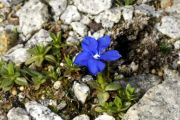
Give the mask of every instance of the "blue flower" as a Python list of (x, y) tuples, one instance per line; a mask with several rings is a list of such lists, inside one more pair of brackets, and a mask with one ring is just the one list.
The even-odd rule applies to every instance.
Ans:
[(105, 69), (105, 63), (102, 61), (114, 61), (120, 58), (121, 58), (121, 56), (118, 51), (114, 50), (110, 50), (106, 52), (105, 53), (105, 49), (109, 46), (111, 41), (110, 36), (107, 35), (102, 37), (97, 40), (94, 38), (86, 36), (83, 40), (81, 44), (82, 46), (83, 51), (77, 55), (77, 56), (74, 61), (74, 65), (75, 64), (79, 66), (86, 66), (91, 74), (94, 75), (96, 75), (101, 72)]

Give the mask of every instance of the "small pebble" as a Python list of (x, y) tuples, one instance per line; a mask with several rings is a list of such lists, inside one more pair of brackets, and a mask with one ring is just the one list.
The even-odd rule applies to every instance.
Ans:
[(13, 96), (14, 94), (14, 96), (17, 95), (17, 91), (14, 87), (11, 92)]
[(52, 106), (57, 106), (57, 101), (55, 100), (50, 99), (49, 101), (49, 105)]
[(153, 68), (151, 71), (152, 74), (155, 74), (156, 72), (155, 68), (154, 70)]
[(93, 80), (93, 77), (90, 75), (85, 75), (82, 79), (83, 82), (88, 82)]
[(130, 67), (134, 73), (135, 72), (138, 70), (139, 66), (138, 64), (135, 64), (135, 62), (132, 62), (130, 65)]
[(62, 83), (61, 81), (56, 81), (53, 86), (53, 88), (57, 90), (61, 87)]
[(180, 61), (177, 61), (177, 65), (180, 65)]
[(65, 101), (61, 101), (60, 104), (57, 105), (57, 109), (60, 110), (61, 110), (67, 106), (67, 103)]
[(24, 86), (20, 86), (19, 90), (22, 91), (24, 91)]
[(44, 94), (43, 96), (42, 94), (41, 99), (44, 100), (45, 98)]
[(18, 95), (18, 97), (19, 101), (23, 101), (25, 97), (25, 94), (22, 92), (21, 91)]

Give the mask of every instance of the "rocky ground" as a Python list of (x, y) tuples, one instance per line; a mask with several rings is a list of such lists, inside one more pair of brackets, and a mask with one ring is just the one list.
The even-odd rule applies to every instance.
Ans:
[[(128, 84), (136, 88), (138, 98), (132, 106), (127, 111), (121, 120), (179, 120), (180, 118), (180, 53), (180, 0), (163, 0), (159, 1), (147, 0), (137, 0), (131, 5), (125, 6), (123, 2), (108, 0), (18, 0), (0, 0), (0, 58), (5, 61), (12, 61), (17, 66), (24, 69), (25, 63), (31, 56), (28, 50), (38, 44), (42, 44), (47, 47), (52, 41), (51, 33), (56, 33), (61, 31), (63, 44), (62, 53), (64, 56), (68, 55), (73, 58), (81, 50), (79, 45), (84, 36), (92, 36), (95, 38), (99, 38), (105, 35), (110, 35), (112, 39), (110, 49), (118, 50), (122, 55), (122, 59), (109, 64), (110, 69), (108, 77), (124, 86)], [(121, 119), (116, 116), (105, 113), (97, 113), (91, 109), (96, 103), (95, 94), (88, 82), (95, 80), (95, 77), (90, 75), (85, 71), (71, 72), (72, 69), (67, 69), (65, 57), (62, 57), (60, 64), (58, 79), (54, 81), (50, 80), (38, 87), (29, 82), (28, 86), (21, 86), (15, 85), (8, 91), (0, 90), (0, 120), (74, 120), (88, 120), (92, 119), (99, 120), (110, 120)], [(47, 69), (51, 69), (45, 62), (44, 68), (37, 68), (38, 72)], [(29, 66), (29, 68), (34, 68), (34, 66)]]

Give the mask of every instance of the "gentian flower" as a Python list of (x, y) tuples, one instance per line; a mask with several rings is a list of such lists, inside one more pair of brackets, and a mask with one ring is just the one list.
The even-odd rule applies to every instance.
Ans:
[(109, 46), (111, 41), (110, 36), (107, 35), (102, 37), (97, 40), (95, 38), (87, 36), (85, 37), (84, 38), (81, 44), (82, 48), (82, 52), (77, 55), (74, 61), (74, 65), (75, 64), (79, 66), (83, 66), (87, 67), (89, 71), (92, 75), (96, 75), (101, 72), (105, 69), (105, 65), (104, 61), (114, 61), (120, 58), (121, 58), (121, 56), (118, 51), (114, 50), (110, 50), (106, 52), (105, 53), (105, 49)]

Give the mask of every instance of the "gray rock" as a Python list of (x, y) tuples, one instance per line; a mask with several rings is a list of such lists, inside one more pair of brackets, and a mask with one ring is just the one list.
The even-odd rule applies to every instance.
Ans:
[(52, 112), (51, 111), (50, 109), (34, 101), (29, 101), (31, 102), (27, 102), (25, 105), (26, 109), (31, 116), (32, 116), (33, 120), (62, 120), (62, 118), (56, 114)]
[(154, 0), (143, 0), (142, 4), (143, 3), (145, 3), (153, 1)]
[(101, 115), (100, 115), (94, 120), (114, 120), (116, 119), (112, 116), (105, 114)]
[(155, 8), (146, 4), (141, 4), (137, 6), (135, 6), (135, 13), (136, 13), (149, 16), (158, 17), (160, 16), (160, 13), (159, 12), (155, 10)]
[(174, 43), (174, 47), (177, 51), (178, 50), (180, 49), (180, 40), (178, 40)]
[(17, 65), (19, 65), (23, 63), (29, 58), (30, 58), (30, 54), (28, 52), (28, 48), (23, 48), (22, 45), (18, 45), (14, 47), (9, 50), (6, 55), (3, 56), (3, 59), (7, 61), (8, 60), (12, 61), (13, 62)]
[(0, 2), (1, 2), (9, 6), (16, 5), (24, 1), (22, 0), (0, 0)]
[(48, 0), (50, 7), (51, 5), (52, 11), (54, 15), (53, 17), (55, 21), (59, 20), (60, 16), (66, 8), (67, 6), (67, 0), (50, 0), (49, 2)]
[(29, 39), (25, 45), (27, 48), (30, 48), (38, 44), (43, 44), (45, 46), (51, 42), (52, 40), (50, 36), (50, 33), (47, 31), (43, 29), (41, 29), (41, 30), (34, 34), (30, 40)]
[(69, 36), (66, 40), (66, 44), (69, 45), (78, 45), (80, 43), (79, 39), (75, 36)]
[(83, 82), (88, 82), (94, 80), (92, 76), (90, 75), (85, 75), (82, 79)]
[(95, 21), (98, 23), (102, 23), (102, 26), (106, 28), (112, 28), (114, 24), (114, 23), (118, 23), (120, 21), (121, 17), (121, 8), (119, 7), (115, 8), (113, 8), (105, 11), (101, 13), (97, 16), (95, 17)]
[(19, 21), (20, 29), (23, 34), (29, 38), (32, 33), (36, 31), (41, 29), (42, 25), (47, 22), (49, 17), (48, 12), (48, 8), (45, 4), (38, 0), (28, 0), (30, 1), (26, 2), (24, 6), (18, 11), (17, 12), (17, 16), (19, 17)]
[(163, 83), (153, 87), (154, 88), (149, 89), (148, 91), (142, 98), (139, 102), (132, 106), (125, 115), (123, 119), (124, 120), (179, 120), (180, 118), (180, 111), (179, 113), (180, 107), (180, 76), (176, 73), (170, 70), (167, 70), (167, 69), (163, 72), (165, 73), (164, 77), (164, 81)]
[(72, 88), (77, 99), (80, 101), (84, 104), (86, 100), (86, 99), (90, 92), (90, 88), (85, 84), (81, 83), (79, 83), (75, 81)]
[(87, 27), (87, 26), (80, 22), (72, 22), (71, 25), (74, 31), (78, 33), (80, 36), (85, 37), (83, 36), (87, 35), (88, 28)]
[(88, 116), (84, 114), (77, 116), (74, 118), (72, 119), (75, 120), (90, 120), (89, 116)]
[(78, 10), (82, 12), (92, 14), (94, 15), (99, 13), (110, 8), (111, 8), (112, 4), (112, 0), (73, 0), (75, 5), (76, 7), (77, 5)]
[(106, 32), (106, 30), (104, 29), (102, 29), (98, 31), (94, 33), (92, 33), (94, 34), (90, 36), (92, 36), (96, 39), (97, 39), (104, 36)]
[(123, 9), (122, 14), (125, 21), (132, 21), (133, 18), (134, 8), (133, 6), (126, 6), (121, 9)]
[(60, 110), (61, 110), (67, 106), (67, 103), (65, 101), (61, 101), (57, 106), (57, 109)]
[(91, 20), (88, 16), (84, 15), (82, 15), (82, 20), (81, 18), (80, 22), (86, 25), (88, 25), (91, 21)]
[(30, 116), (28, 116), (28, 114), (24, 109), (17, 107), (18, 108), (13, 108), (10, 110), (9, 111), (7, 115), (8, 119), (9, 120), (31, 120)]
[(130, 85), (136, 88), (139, 95), (140, 96), (142, 95), (147, 91), (154, 86), (158, 85), (161, 81), (160, 77), (150, 74), (139, 74), (141, 75), (134, 76), (130, 78), (126, 81), (122, 81), (122, 83), (125, 87), (129, 82)]
[(161, 22), (162, 23), (158, 23), (157, 22), (156, 27), (158, 30), (159, 31), (164, 34), (172, 38), (176, 39), (180, 37), (180, 15), (175, 15), (177, 16), (166, 16), (162, 17)]
[(165, 10), (165, 11), (170, 13), (171, 14), (178, 14), (176, 13), (180, 14), (180, 1), (178, 0), (171, 0), (173, 1), (173, 5), (171, 7), (167, 7)]
[(61, 16), (61, 19), (64, 23), (69, 24), (72, 22), (79, 21), (81, 18), (81, 16), (76, 7), (77, 6), (69, 5)]
[(62, 87), (62, 81), (56, 81), (55, 83), (54, 81), (53, 88), (57, 90)]

